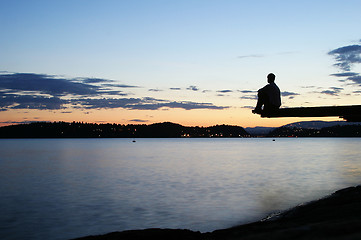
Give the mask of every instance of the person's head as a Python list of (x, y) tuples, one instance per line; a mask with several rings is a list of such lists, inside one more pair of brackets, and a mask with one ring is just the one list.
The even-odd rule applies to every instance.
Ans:
[(275, 81), (275, 75), (273, 73), (269, 73), (271, 74), (268, 74), (267, 79), (268, 79), (268, 83), (271, 83)]

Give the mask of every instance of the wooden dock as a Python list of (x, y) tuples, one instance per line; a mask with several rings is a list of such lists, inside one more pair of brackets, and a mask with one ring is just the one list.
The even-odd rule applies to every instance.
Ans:
[(337, 116), (344, 119), (349, 122), (361, 122), (361, 105), (350, 105), (348, 106), (331, 106), (309, 107), (285, 108), (281, 108), (276, 111), (272, 112), (261, 112), (261, 117), (273, 118), (284, 117), (328, 117)]

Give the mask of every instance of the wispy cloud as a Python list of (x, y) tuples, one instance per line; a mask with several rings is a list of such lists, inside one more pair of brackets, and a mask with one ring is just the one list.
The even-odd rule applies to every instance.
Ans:
[(240, 99), (249, 100), (257, 100), (257, 96), (255, 95), (253, 96), (241, 96)]
[(241, 59), (248, 58), (258, 58), (265, 57), (265, 55), (259, 54), (251, 54), (247, 55), (241, 55), (237, 57)]
[(256, 54), (240, 55), (238, 57), (239, 59), (256, 58), (262, 58), (271, 56), (284, 55), (294, 54), (297, 52), (291, 51), (286, 51), (282, 52), (278, 52), (270, 54)]
[(331, 90), (330, 90), (325, 90), (320, 92), (327, 95), (336, 96), (339, 94), (335, 91)]
[(361, 85), (361, 75), (356, 75), (354, 76), (348, 77), (347, 79), (352, 81), (353, 83)]
[(341, 70), (346, 71), (350, 71), (353, 64), (357, 63), (361, 63), (361, 45), (348, 45), (350, 46), (346, 46), (338, 48), (329, 52), (328, 54), (334, 56), (336, 62), (334, 65), (340, 68)]
[(344, 88), (336, 87), (330, 87), (330, 89), (321, 91), (322, 95), (323, 94), (334, 96), (339, 96), (339, 95)]
[(293, 97), (299, 95), (300, 95), (300, 94), (293, 92), (283, 91), (282, 93), (281, 91), (281, 96), (284, 97)]
[(187, 110), (198, 109), (224, 109), (229, 107), (217, 106), (210, 103), (200, 103), (188, 101), (171, 101), (165, 100), (146, 97), (147, 98), (132, 98), (110, 99), (78, 99), (72, 100), (72, 105), (80, 104), (80, 108), (91, 109), (104, 109), (121, 108), (133, 110), (157, 110), (163, 108), (179, 108)]
[(238, 90), (238, 92), (239, 92), (243, 94), (245, 94), (239, 98), (241, 99), (244, 100), (257, 100), (257, 91), (253, 90)]
[(9, 109), (31, 109), (48, 110), (52, 110), (65, 109), (64, 105), (69, 103), (69, 101), (68, 100), (64, 100), (58, 97), (48, 97), (32, 95), (24, 95), (6, 94), (0, 93), (0, 107), (3, 111)]
[(160, 92), (164, 90), (159, 89), (150, 89), (147, 91), (154, 92)]
[[(342, 78), (344, 79), (339, 79), (340, 82), (346, 82), (348, 81), (352, 83), (350, 84), (355, 84), (361, 86), (361, 74), (356, 72), (352, 72), (351, 69), (355, 64), (360, 64), (361, 62), (361, 45), (351, 45), (338, 48), (329, 52), (328, 54), (334, 56), (336, 63), (333, 65), (341, 69), (344, 72), (332, 74), (330, 75), (333, 76)], [(326, 92), (324, 93), (332, 95), (332, 90), (331, 92)]]
[(247, 94), (250, 93), (257, 93), (257, 91), (253, 90), (238, 90), (239, 92)]
[(256, 107), (254, 106), (244, 106), (241, 108), (250, 109), (254, 109)]
[(142, 123), (149, 122), (149, 120), (137, 119), (132, 119), (128, 121), (133, 122)]
[[(81, 109), (112, 109), (116, 108), (144, 110), (157, 110), (163, 108), (179, 108), (187, 110), (198, 109), (225, 109), (229, 106), (217, 106), (211, 103), (200, 103), (189, 101), (174, 101), (147, 97), (133, 98), (119, 98), (129, 95), (115, 88), (135, 88), (136, 86), (118, 84), (112, 80), (93, 78), (84, 78), (68, 79), (44, 74), (12, 73), (0, 74), (0, 111), (4, 111), (13, 109), (63, 110), (63, 112), (70, 108)], [(198, 87), (190, 86), (190, 90), (198, 91)], [(156, 88), (149, 91), (158, 91)]]
[(223, 93), (231, 93), (234, 91), (232, 90), (219, 90), (216, 92)]
[(351, 72), (342, 72), (344, 73), (340, 73), (330, 74), (330, 76), (341, 77), (348, 77), (355, 76), (359, 75), (359, 73)]
[(186, 89), (188, 90), (197, 91), (199, 91), (199, 88), (196, 86), (192, 86), (194, 85), (190, 86)]
[(6, 74), (0, 74), (0, 90), (4, 93), (18, 93), (32, 91), (41, 94), (46, 94), (52, 96), (58, 96), (58, 97), (67, 95), (86, 96), (116, 95), (118, 94), (122, 95), (126, 94), (120, 90), (116, 90), (113, 88), (134, 88), (138, 86), (114, 84), (113, 80), (90, 78), (76, 78), (72, 79), (68, 78), (62, 78), (52, 75), (28, 73), (8, 73)]
[(361, 86), (361, 75), (359, 73), (351, 72), (346, 72), (342, 73), (331, 74), (331, 76), (342, 77), (344, 78), (337, 81), (344, 82), (351, 82), (351, 84), (356, 84)]

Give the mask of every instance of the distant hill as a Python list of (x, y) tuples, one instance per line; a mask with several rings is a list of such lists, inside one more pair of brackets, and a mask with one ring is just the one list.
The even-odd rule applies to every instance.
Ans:
[[(353, 125), (358, 124), (353, 122), (337, 121), (299, 121), (301, 122), (296, 122), (281, 126), (282, 127), (289, 128), (293, 128), (314, 129), (320, 129), (326, 127), (330, 127), (338, 125), (342, 126), (347, 125)], [(249, 133), (254, 136), (266, 136), (272, 131), (276, 129), (275, 127), (261, 127), (257, 126), (259, 127), (248, 127), (244, 129)]]
[(273, 127), (248, 127), (244, 129), (246, 130), (246, 131), (253, 136), (265, 136), (271, 132), (273, 130), (277, 128)]
[(317, 129), (325, 128), (326, 127), (330, 127), (338, 125), (342, 126), (349, 125), (361, 124), (361, 123), (354, 122), (338, 121), (300, 121), (302, 122), (297, 122), (288, 124), (281, 127), (296, 128)]
[(268, 134), (268, 137), (361, 137), (361, 124), (354, 124), (352, 125), (338, 125), (329, 127), (325, 127), (320, 129), (314, 128), (308, 128), (288, 127), (284, 126), (276, 129), (272, 131)]
[(219, 125), (208, 127), (187, 127), (177, 124), (169, 122), (150, 124), (151, 125), (140, 124), (138, 125), (106, 124), (84, 123), (76, 122), (69, 123), (65, 122), (37, 122), (33, 123), (13, 125), (0, 128), (0, 138), (168, 138), (191, 137), (249, 137), (249, 134), (241, 126)]
[(265, 127), (243, 128), (239, 126), (223, 125), (217, 125), (209, 127), (188, 127), (178, 124), (169, 122), (157, 123), (148, 125), (142, 124), (131, 124), (127, 125), (117, 124), (104, 124), (71, 122), (38, 122), (0, 127), (0, 138), (172, 138), (189, 137), (193, 138), (228, 137), (323, 137), (361, 137), (361, 125), (355, 123), (351, 123), (340, 121), (327, 122), (323, 121), (306, 121), (288, 124), (278, 128)]
[(336, 121), (300, 121), (302, 122), (297, 122), (285, 125), (281, 127), (275, 129), (269, 132), (268, 137), (361, 137), (361, 123), (354, 122)]

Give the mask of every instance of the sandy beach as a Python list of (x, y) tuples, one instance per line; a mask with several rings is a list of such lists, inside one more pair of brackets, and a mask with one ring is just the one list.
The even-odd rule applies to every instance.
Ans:
[(219, 240), (254, 239), (361, 239), (361, 186), (356, 186), (343, 189), (321, 199), (306, 203), (295, 207), (277, 215), (257, 222), (211, 232), (204, 233), (196, 232), (185, 229), (156, 229), (134, 230), (119, 232), (115, 232), (103, 235), (78, 238), (77, 240), (87, 240), (146, 239), (209, 239)]

